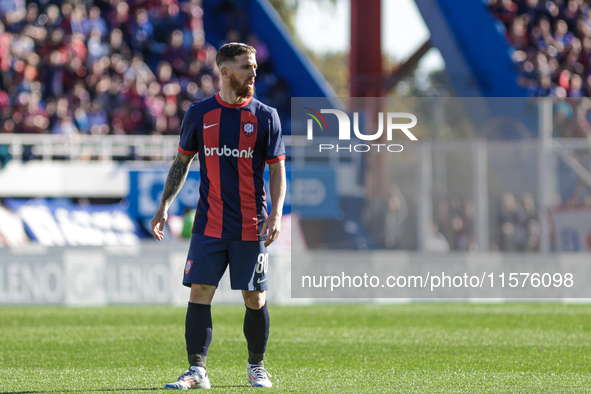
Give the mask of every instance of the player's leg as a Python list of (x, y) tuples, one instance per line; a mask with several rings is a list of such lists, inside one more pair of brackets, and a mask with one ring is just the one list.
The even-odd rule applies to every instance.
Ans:
[(263, 365), (269, 332), (270, 320), (266, 302), (268, 255), (264, 242), (252, 241), (232, 241), (229, 248), (229, 260), (232, 289), (241, 289), (246, 309), (243, 328), (247, 343), (249, 355), (247, 367), (249, 375), (249, 381), (253, 387), (272, 387)]
[(269, 334), (270, 320), (266, 302), (266, 293), (263, 291), (243, 291), (242, 292), (246, 309), (243, 329), (245, 337), (247, 341), (248, 350), (249, 354), (248, 363), (252, 365), (258, 365), (263, 366), (263, 361)]
[(189, 370), (180, 376), (176, 382), (165, 385), (164, 389), (208, 389), (211, 387), (206, 369), (206, 362), (208, 350), (211, 343), (213, 330), (211, 314), (211, 303), (217, 286), (198, 284), (193, 283), (191, 286), (191, 292), (186, 315), (185, 326), (185, 336), (188, 359), (190, 365)]
[(248, 352), (249, 354), (247, 368), (249, 381), (253, 387), (272, 387), (272, 384), (268, 378), (269, 373), (264, 368), (264, 358), (269, 335), (270, 321), (266, 300), (266, 295), (265, 291), (242, 291), (246, 309), (244, 321), (244, 334), (247, 341)]
[(209, 347), (211, 343), (213, 331), (211, 312), (211, 303), (217, 286), (192, 283), (191, 288), (190, 300), (188, 305), (185, 323), (185, 336), (188, 359), (191, 367), (199, 367), (206, 368), (206, 359)]
[(176, 389), (199, 388), (210, 389), (210, 384), (206, 369), (206, 360), (209, 347), (211, 343), (213, 331), (211, 315), (211, 304), (215, 291), (227, 265), (227, 241), (217, 239), (200, 235), (193, 235), (185, 269), (183, 284), (192, 287), (185, 322), (185, 334), (186, 346), (190, 368), (176, 382), (168, 384), (164, 388)]

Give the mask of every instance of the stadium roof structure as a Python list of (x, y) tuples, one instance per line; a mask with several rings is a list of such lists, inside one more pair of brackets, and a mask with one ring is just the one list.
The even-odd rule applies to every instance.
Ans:
[[(248, 0), (245, 4), (246, 15), (240, 15), (247, 20), (248, 28), (265, 42), (269, 49), (274, 69), (274, 74), (288, 82), (292, 97), (336, 97), (336, 94), (322, 75), (308, 58), (298, 49), (285, 25), (271, 4), (266, 0)], [(216, 1), (203, 1), (203, 7), (205, 15), (204, 22), (204, 28), (207, 39), (213, 44), (225, 41), (226, 35), (224, 19), (227, 15), (220, 11)]]
[(446, 70), (452, 81), (459, 97), (523, 97), (528, 96), (527, 91), (516, 83), (518, 75), (510, 56), (510, 47), (503, 36), (500, 22), (494, 19), (482, 1), (468, 0), (415, 0), (418, 7), (425, 21), (431, 32), (431, 43), (439, 49), (446, 63)]
[[(431, 37), (411, 56), (392, 70), (384, 74), (381, 69), (380, 44), (381, 0), (351, 0), (351, 96), (372, 96), (370, 92), (378, 92), (382, 95), (396, 85), (403, 77), (413, 73), (420, 59), (433, 47), (438, 48), (446, 63), (445, 71), (453, 85), (456, 96), (464, 98), (463, 102), (475, 125), (482, 129), (486, 128), (488, 119), (499, 117), (512, 118), (533, 134), (537, 132), (537, 116), (534, 105), (529, 105), (524, 99), (525, 106), (517, 107), (509, 101), (504, 105), (498, 100), (491, 101), (490, 98), (507, 97), (528, 97), (528, 91), (517, 84), (518, 74), (510, 56), (512, 49), (504, 37), (504, 26), (491, 15), (483, 2), (474, 0), (415, 0), (418, 7), (431, 33)], [(365, 86), (361, 82), (379, 79), (380, 88), (374, 83), (368, 88), (369, 92), (364, 91)]]
[(452, 83), (458, 97), (471, 98), (463, 100), (467, 110), (471, 115), (475, 124), (481, 128), (486, 127), (484, 119), (500, 116), (513, 118), (523, 124), (533, 134), (537, 134), (537, 115), (535, 106), (515, 107), (509, 99), (506, 105), (501, 105), (497, 99), (493, 106), (488, 98), (505, 97), (529, 97), (527, 90), (517, 84), (518, 74), (510, 56), (512, 49), (504, 37), (504, 26), (490, 14), (482, 1), (470, 0), (415, 0), (418, 7), (431, 33), (430, 43), (439, 49), (446, 63), (446, 72)]

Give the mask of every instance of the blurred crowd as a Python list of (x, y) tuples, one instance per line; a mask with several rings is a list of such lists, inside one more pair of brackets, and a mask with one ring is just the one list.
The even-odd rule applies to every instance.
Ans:
[[(525, 192), (520, 200), (513, 193), (505, 192), (500, 197), (497, 207), (492, 208), (497, 212), (497, 221), (492, 220), (495, 216), (491, 216), (490, 228), (494, 231), (489, 235), (489, 248), (494, 251), (513, 252), (529, 252), (539, 250), (541, 230), (538, 220), (538, 214), (533, 195)], [(475, 251), (479, 250), (475, 227), (475, 207), (472, 201), (468, 200), (464, 202), (456, 196), (448, 200), (442, 200), (437, 205), (435, 213), (435, 222), (433, 226), (433, 236), (440, 239), (440, 248), (442, 240), (446, 242), (448, 250), (459, 251)]]
[(581, 98), (591, 96), (591, 2), (586, 0), (488, 0), (488, 6), (493, 15), (504, 25), (506, 38), (513, 48), (512, 57), (519, 71), (518, 83), (527, 89), (532, 96), (565, 98), (555, 110), (559, 117), (555, 129), (556, 137), (591, 137), (591, 100)]
[[(489, 247), (492, 251), (515, 252), (530, 252), (539, 250), (541, 231), (535, 199), (531, 193), (525, 193), (519, 198), (506, 190), (497, 199), (491, 198), (489, 210)], [(417, 214), (416, 206), (409, 206), (399, 186), (394, 183), (384, 199), (376, 198), (366, 201), (363, 221), (368, 234), (377, 248), (390, 249), (411, 249), (417, 247), (415, 238), (416, 230), (413, 226), (416, 220), (409, 217)], [(475, 226), (476, 220), (476, 210), (472, 199), (462, 199), (457, 195), (437, 200), (433, 207), (433, 221), (424, 240), (426, 252), (445, 253), (451, 251), (476, 251), (480, 249)]]
[[(178, 134), (184, 113), (192, 103), (211, 96), (218, 90), (219, 72), (215, 65), (216, 48), (205, 40), (201, 0), (133, 0), (83, 0), (26, 2), (22, 0), (0, 0), (0, 132), (72, 134)], [(239, 34), (231, 37), (236, 40), (246, 39), (259, 50), (257, 57), (264, 70), (271, 74), (270, 55), (264, 43), (254, 35), (243, 36)], [(265, 82), (271, 77), (261, 77), (267, 98), (285, 100), (282, 96), (290, 94), (282, 81)]]
[[(447, 244), (447, 249), (456, 251), (478, 250), (477, 242), (474, 229), (474, 219), (475, 211), (474, 204), (469, 200), (463, 203), (459, 196), (454, 196), (447, 200), (442, 200), (438, 202), (434, 212), (434, 222), (431, 229), (431, 237), (438, 238), (440, 247), (445, 247), (444, 240)], [(436, 252), (441, 250), (432, 250)]]
[(538, 251), (540, 244), (541, 228), (538, 219), (538, 213), (535, 204), (533, 195), (525, 192), (520, 200), (513, 193), (505, 192), (500, 199), (500, 205), (498, 219), (498, 232), (495, 236), (496, 240), (495, 244), (491, 245), (491, 250), (512, 251)]
[(576, 97), (591, 96), (591, 23), (589, 2), (582, 0), (488, 0), (488, 8), (505, 27), (507, 39), (514, 49), (512, 56), (520, 71), (520, 84), (528, 89), (533, 96)]

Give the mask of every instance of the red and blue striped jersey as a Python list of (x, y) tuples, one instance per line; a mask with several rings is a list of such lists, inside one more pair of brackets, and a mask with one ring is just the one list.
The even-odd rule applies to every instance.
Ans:
[(258, 235), (267, 216), (266, 198), (263, 175), (266, 163), (275, 163), (285, 159), (285, 149), (282, 137), (280, 121), (276, 110), (251, 97), (243, 103), (234, 105), (223, 102), (216, 92), (215, 96), (190, 106), (184, 117), (181, 129), (179, 152), (190, 155), (198, 153), (201, 179), (199, 200), (192, 232), (212, 237), (233, 240), (256, 241), (263, 240), (267, 237)]

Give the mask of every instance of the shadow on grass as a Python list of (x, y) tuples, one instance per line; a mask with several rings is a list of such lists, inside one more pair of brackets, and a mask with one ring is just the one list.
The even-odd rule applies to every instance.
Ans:
[[(108, 392), (131, 391), (157, 391), (165, 389), (160, 387), (158, 388), (126, 388), (108, 389), (74, 390), (76, 389), (68, 390), (41, 390), (19, 391), (4, 391), (0, 392), (0, 394), (38, 394), (61, 393), (71, 393), (94, 392), (98, 393), (103, 392)], [(234, 388), (247, 387), (251, 387), (247, 385), (225, 385), (223, 386), (212, 386), (212, 389)]]

